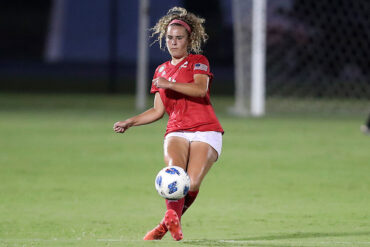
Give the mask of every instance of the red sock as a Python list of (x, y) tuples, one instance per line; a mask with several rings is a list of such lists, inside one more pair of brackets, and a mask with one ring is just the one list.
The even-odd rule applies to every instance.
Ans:
[(167, 210), (172, 209), (176, 212), (180, 220), (181, 220), (182, 213), (184, 205), (185, 199), (186, 198), (183, 198), (179, 200), (167, 200), (166, 198), (166, 202)]
[(190, 207), (195, 200), (199, 192), (199, 190), (195, 191), (189, 191), (185, 197), (184, 208), (183, 206), (182, 214), (184, 214), (186, 210)]
[[(180, 221), (181, 219), (182, 213), (184, 205), (185, 199), (186, 198), (183, 198), (179, 200), (167, 200), (166, 198), (166, 202), (167, 210), (172, 209), (176, 212), (179, 218)], [(167, 229), (166, 225), (165, 227), (164, 218), (161, 222), (161, 225), (166, 229)]]

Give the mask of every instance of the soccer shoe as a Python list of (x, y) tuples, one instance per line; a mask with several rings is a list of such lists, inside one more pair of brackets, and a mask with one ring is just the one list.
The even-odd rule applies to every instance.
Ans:
[(164, 219), (164, 222), (167, 228), (170, 232), (174, 240), (178, 241), (183, 239), (183, 235), (179, 218), (177, 214), (174, 210), (170, 209), (166, 212)]
[(167, 232), (167, 229), (161, 224), (160, 224), (146, 234), (143, 239), (144, 240), (161, 240)]
[(370, 135), (370, 130), (368, 126), (366, 125), (362, 125), (360, 128), (361, 131), (365, 134)]

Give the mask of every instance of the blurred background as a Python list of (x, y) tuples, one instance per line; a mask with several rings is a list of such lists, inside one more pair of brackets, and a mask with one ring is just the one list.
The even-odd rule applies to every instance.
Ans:
[[(0, 47), (0, 90), (4, 92), (54, 92), (115, 93), (134, 94), (135, 90), (138, 54), (138, 38), (139, 0), (43, 0), (37, 1), (15, 0), (3, 2), (0, 11), (0, 28), (1, 32)], [(370, 2), (366, 0), (321, 0), (267, 0), (266, 37), (266, 66), (265, 70), (266, 84), (267, 111), (321, 110), (330, 112), (344, 110), (366, 112), (364, 104), (370, 97)], [(150, 27), (173, 6), (182, 6), (206, 19), (206, 29), (210, 37), (204, 48), (204, 54), (208, 57), (215, 76), (212, 90), (213, 94), (234, 96), (235, 92), (234, 40), (233, 27), (236, 21), (243, 25), (246, 48), (245, 61), (250, 64), (251, 8), (251, 1), (214, 0), (210, 1), (182, 0), (162, 0), (159, 4), (149, 0)], [(155, 42), (149, 49), (148, 87), (156, 66), (170, 58)], [(242, 15), (238, 20), (233, 16), (232, 5), (238, 1)], [(324, 104), (319, 99), (329, 100), (335, 100), (335, 103)], [(361, 100), (354, 108), (353, 100)], [(304, 98), (310, 101), (296, 103)], [(337, 102), (347, 102), (344, 107)], [(250, 82), (247, 75), (246, 85)]]

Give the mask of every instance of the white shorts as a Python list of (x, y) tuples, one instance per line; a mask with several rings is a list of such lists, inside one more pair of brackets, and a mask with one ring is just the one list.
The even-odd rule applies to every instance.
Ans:
[(218, 154), (218, 158), (220, 156), (222, 148), (222, 134), (221, 132), (211, 131), (199, 131), (193, 132), (183, 131), (180, 131), (176, 132), (172, 132), (166, 135), (164, 142), (166, 142), (167, 138), (174, 136), (184, 138), (190, 142), (197, 141), (204, 142), (208, 144), (213, 148), (215, 149)]

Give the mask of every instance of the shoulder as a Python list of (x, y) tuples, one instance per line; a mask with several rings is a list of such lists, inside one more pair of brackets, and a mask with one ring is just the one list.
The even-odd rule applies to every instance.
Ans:
[(155, 71), (155, 73), (159, 73), (163, 71), (167, 66), (168, 68), (168, 65), (170, 61), (167, 61), (163, 63), (158, 66), (157, 67)]
[(196, 55), (192, 55), (191, 60), (190, 66), (192, 67), (194, 72), (197, 73), (209, 73), (210, 71), (210, 67), (208, 59), (203, 55), (197, 54)]
[(190, 60), (195, 63), (201, 62), (205, 63), (203, 62), (209, 63), (208, 59), (203, 55), (199, 54), (191, 54), (190, 56)]

